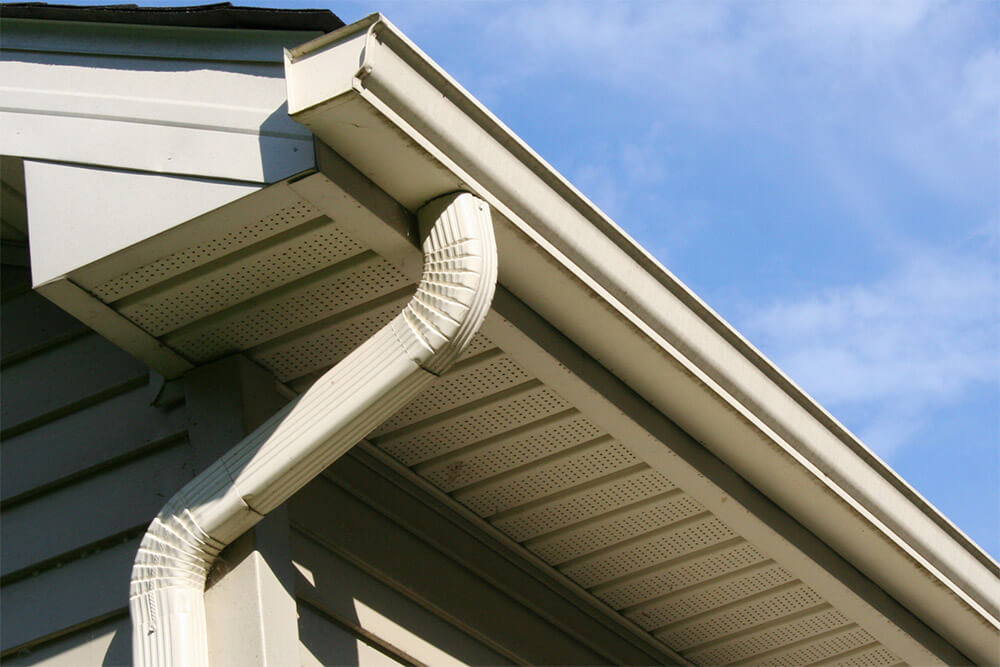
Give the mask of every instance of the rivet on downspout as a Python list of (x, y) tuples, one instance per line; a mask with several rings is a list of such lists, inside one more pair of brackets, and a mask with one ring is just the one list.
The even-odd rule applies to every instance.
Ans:
[(425, 266), (415, 295), (398, 316), (318, 380), (306, 393), (285, 407), (180, 490), (153, 520), (139, 548), (132, 572), (130, 592), (134, 663), (141, 667), (176, 665), (200, 667), (208, 664), (204, 595), (205, 581), (212, 564), (222, 550), (335, 461), (363, 437), (416, 396), (457, 359), (479, 329), (492, 303), (497, 273), (496, 247), (488, 204), (470, 194), (461, 192), (432, 201), (418, 212)]

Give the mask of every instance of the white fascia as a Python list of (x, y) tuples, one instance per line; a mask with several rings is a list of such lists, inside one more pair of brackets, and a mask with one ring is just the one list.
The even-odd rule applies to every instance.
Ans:
[(131, 575), (130, 604), (133, 626), (133, 651), (135, 665), (201, 667), (208, 664), (204, 595), (206, 578), (219, 552), (301, 488), (424, 389), (456, 360), (480, 327), (491, 305), (496, 283), (496, 247), (488, 204), (466, 193), (441, 197), (423, 207), (419, 213), (425, 266), (415, 294), (399, 315), (314, 383), (299, 399), (290, 403), (180, 490), (154, 519), (141, 542)]
[(464, 188), (492, 205), (500, 249), (500, 279), (502, 284), (704, 445), (971, 659), (986, 664), (1000, 660), (1000, 567), (864, 445), (636, 243), (378, 13), (286, 52), (289, 113), (406, 207), (416, 208), (433, 192)]

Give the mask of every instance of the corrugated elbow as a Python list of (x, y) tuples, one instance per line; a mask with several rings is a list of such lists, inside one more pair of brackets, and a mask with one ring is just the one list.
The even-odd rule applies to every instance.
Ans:
[(171, 665), (171, 657), (197, 650), (193, 664), (207, 664), (207, 637), (190, 636), (205, 631), (203, 596), (208, 573), (213, 563), (225, 545), (201, 530), (179, 492), (152, 522), (142, 540), (133, 566), (130, 587), (130, 596), (134, 633), (134, 656), (136, 665)]

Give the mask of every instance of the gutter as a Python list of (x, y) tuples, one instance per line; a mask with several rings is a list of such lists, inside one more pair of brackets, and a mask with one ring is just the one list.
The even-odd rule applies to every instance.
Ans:
[[(429, 191), (458, 188), (470, 190), (493, 206), (499, 240), (506, 258), (518, 257), (518, 266), (499, 266), (504, 285), (722, 459), (974, 661), (995, 662), (1000, 625), (1000, 567), (864, 445), (636, 243), (378, 13), (287, 52), (286, 63), (290, 114), (405, 206), (411, 207)], [(400, 178), (404, 165), (413, 178)]]
[(134, 663), (139, 666), (179, 665), (201, 667), (208, 664), (204, 595), (206, 576), (221, 551), (344, 454), (365, 435), (406, 404), (455, 361), (478, 330), (490, 308), (496, 284), (497, 256), (489, 205), (467, 193), (444, 196), (424, 206), (418, 213), (424, 256), (423, 274), (413, 298), (398, 316), (318, 380), (303, 396), (286, 406), (180, 490), (152, 522), (142, 541), (133, 567), (130, 590)]

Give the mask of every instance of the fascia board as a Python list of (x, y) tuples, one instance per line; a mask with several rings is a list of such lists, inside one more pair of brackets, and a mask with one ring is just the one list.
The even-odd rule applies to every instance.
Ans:
[[(995, 660), (1000, 590), (996, 564), (823, 409), (542, 160), (381, 16), (376, 15), (289, 51), (286, 58), (290, 113), (411, 210), (440, 192), (466, 187), (489, 202), (498, 214), (502, 283), (725, 461), (975, 660)], [(531, 273), (544, 273), (548, 264), (564, 273), (562, 284), (526, 279)]]
[(80, 287), (68, 277), (63, 277), (38, 286), (34, 289), (104, 337), (128, 352), (168, 378), (178, 377), (193, 368), (193, 364)]

